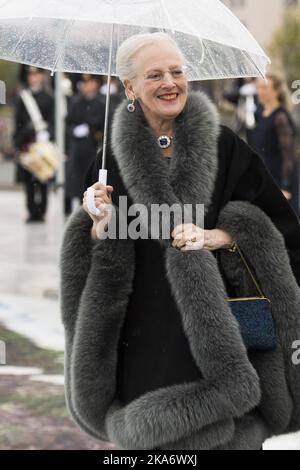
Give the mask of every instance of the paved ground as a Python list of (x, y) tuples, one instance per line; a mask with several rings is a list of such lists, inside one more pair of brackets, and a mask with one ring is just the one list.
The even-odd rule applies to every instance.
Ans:
[(0, 449), (92, 449), (97, 450), (114, 448), (113, 446), (97, 442), (85, 435), (69, 418), (64, 399), (63, 354), (64, 342), (63, 329), (60, 320), (58, 297), (59, 278), (58, 263), (63, 225), (60, 213), (56, 210), (57, 198), (52, 194), (46, 224), (28, 225), (24, 223), (26, 216), (23, 193), (19, 190), (1, 190), (0, 195), (0, 267), (0, 340), (5, 341), (6, 347), (6, 365), (0, 365)]
[[(60, 320), (58, 300), (59, 273), (58, 268), (59, 250), (63, 228), (61, 217), (56, 208), (57, 204), (56, 196), (52, 194), (46, 223), (41, 225), (25, 225), (26, 214), (22, 192), (17, 190), (1, 190), (0, 195), (0, 319), (0, 340), (3, 334), (8, 345), (7, 358), (7, 365), (17, 367), (13, 369), (6, 369), (0, 366), (0, 449), (64, 449), (102, 449), (108, 447), (88, 439), (68, 418), (63, 397), (62, 353), (63, 349), (63, 331)], [(300, 449), (300, 434), (273, 439), (265, 444), (266, 449)], [(36, 367), (36, 370), (20, 369), (22, 367)], [(43, 433), (38, 432), (43, 428)]]

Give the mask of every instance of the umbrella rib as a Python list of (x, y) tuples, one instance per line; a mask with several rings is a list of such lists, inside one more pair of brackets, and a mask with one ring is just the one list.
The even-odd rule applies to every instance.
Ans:
[(109, 115), (110, 99), (111, 76), (112, 58), (113, 47), (114, 31), (114, 24), (113, 22), (111, 26), (110, 41), (109, 53), (108, 64), (108, 70), (107, 89), (106, 104), (105, 115), (104, 132), (103, 141), (102, 164), (102, 169), (105, 169), (106, 163), (107, 146), (108, 122)]
[(20, 44), (27, 33), (32, 20), (33, 20), (33, 17), (30, 17), (28, 20), (27, 25), (26, 23), (25, 29), (23, 33), (19, 39), (17, 43), (14, 47), (11, 53), (12, 56), (16, 51), (19, 45)]
[(67, 41), (67, 39), (75, 22), (74, 18), (73, 20), (69, 21), (65, 27), (65, 30), (63, 34), (62, 43), (60, 47), (53, 66), (51, 72), (51, 76), (53, 76), (55, 69), (61, 58), (63, 54), (64, 50), (64, 46)]
[(265, 79), (265, 77), (255, 62), (252, 58), (250, 54), (246, 51), (243, 51), (245, 52), (247, 56), (255, 67), (259, 73), (259, 76)]
[(175, 31), (174, 26), (166, 7), (164, 3), (164, 0), (159, 0), (161, 6), (164, 12), (166, 17), (169, 24), (170, 30), (171, 30), (174, 35), (175, 33)]

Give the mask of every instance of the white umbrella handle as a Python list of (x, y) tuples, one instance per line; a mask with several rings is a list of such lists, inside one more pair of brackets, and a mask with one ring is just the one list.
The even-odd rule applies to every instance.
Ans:
[[(95, 204), (94, 193), (95, 195), (95, 190), (92, 186), (87, 189), (87, 205), (89, 212), (93, 215), (98, 216), (101, 214), (101, 210), (96, 207)], [(99, 182), (106, 186), (107, 184), (107, 170), (105, 169), (100, 169), (99, 172)]]

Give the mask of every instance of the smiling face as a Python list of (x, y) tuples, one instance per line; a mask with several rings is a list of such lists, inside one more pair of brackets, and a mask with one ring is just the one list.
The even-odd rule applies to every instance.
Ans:
[(134, 58), (134, 65), (136, 73), (135, 78), (130, 81), (125, 79), (124, 83), (128, 97), (139, 101), (145, 115), (148, 120), (173, 120), (182, 112), (186, 104), (188, 88), (188, 82), (184, 70), (184, 65), (182, 56), (175, 46), (167, 42), (163, 42), (159, 44), (148, 45), (139, 51)]

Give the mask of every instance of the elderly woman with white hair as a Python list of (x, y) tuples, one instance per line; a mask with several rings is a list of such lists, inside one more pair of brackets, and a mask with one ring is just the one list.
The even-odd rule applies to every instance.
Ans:
[[(108, 186), (97, 182), (102, 159), (98, 155), (86, 178), (86, 187), (94, 186), (96, 207), (102, 211), (97, 217), (89, 212), (85, 192), (82, 206), (70, 217), (63, 241), (61, 260), (61, 285), (62, 319), (65, 328), (66, 350), (65, 370), (67, 403), (71, 416), (86, 433), (98, 440), (112, 442), (120, 449), (260, 449), (264, 440), (273, 435), (295, 431), (300, 428), (300, 368), (297, 364), (295, 346), (300, 337), (300, 228), (295, 214), (258, 155), (228, 128), (222, 125), (215, 106), (204, 93), (189, 91), (184, 57), (171, 37), (162, 33), (132, 36), (120, 46), (117, 57), (117, 72), (124, 85), (127, 98), (116, 111), (111, 130), (107, 160)], [(264, 295), (271, 301), (277, 348), (266, 351), (248, 350), (236, 319), (228, 301), (229, 297), (247, 297), (256, 293), (239, 255), (239, 249), (252, 266)], [(148, 210), (157, 207), (188, 209), (188, 218), (179, 223), (171, 209), (169, 218), (163, 210), (157, 224), (152, 220)], [(147, 216), (133, 220), (135, 208)], [(166, 237), (162, 227), (167, 218), (170, 224)], [(126, 214), (124, 200), (131, 205)]]

